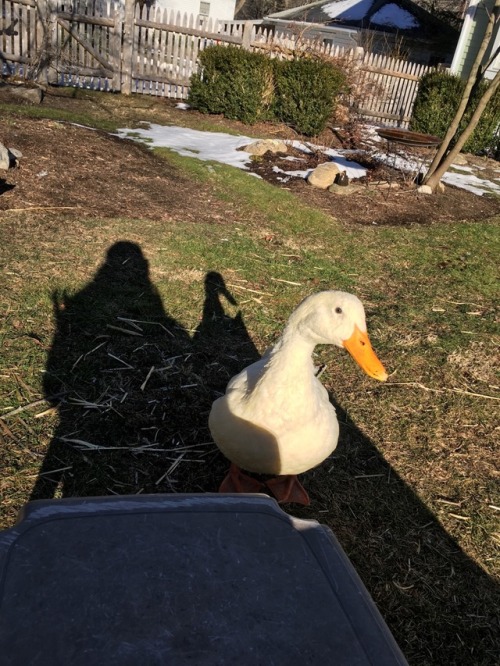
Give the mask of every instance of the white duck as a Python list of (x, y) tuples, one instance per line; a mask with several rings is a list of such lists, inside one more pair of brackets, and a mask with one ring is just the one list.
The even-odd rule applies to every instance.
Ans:
[(364, 307), (356, 296), (341, 291), (324, 291), (307, 297), (293, 312), (280, 339), (261, 359), (246, 368), (230, 380), (225, 395), (214, 402), (209, 417), (209, 426), (213, 439), (221, 451), (232, 463), (230, 470), (220, 487), (219, 492), (257, 492), (265, 488), (260, 481), (240, 471), (243, 470), (277, 477), (264, 482), (279, 502), (295, 502), (309, 505), (309, 496), (295, 476), (318, 465), (332, 453), (338, 443), (339, 427), (334, 408), (330, 402), (327, 391), (317, 378), (311, 354), (317, 344), (332, 344), (346, 348), (367, 374), (373, 378), (383, 381), (387, 380), (387, 373), (372, 348), (366, 330)]

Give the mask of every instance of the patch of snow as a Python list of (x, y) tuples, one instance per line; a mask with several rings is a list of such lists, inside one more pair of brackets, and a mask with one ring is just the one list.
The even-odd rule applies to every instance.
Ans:
[[(146, 142), (149, 147), (166, 147), (182, 155), (206, 161), (213, 161), (248, 170), (251, 163), (251, 155), (241, 148), (256, 140), (249, 137), (229, 135), (225, 133), (207, 132), (174, 126), (162, 126), (153, 124), (140, 129), (118, 129), (118, 136)], [(486, 193), (495, 193), (500, 195), (500, 187), (495, 178), (491, 180), (481, 179), (476, 176), (478, 169), (460, 165), (454, 165), (454, 172), (447, 172), (441, 180), (445, 183), (466, 190), (480, 196)], [(349, 150), (337, 150), (298, 141), (286, 141), (290, 145), (306, 154), (322, 152), (339, 165), (346, 173), (350, 180), (363, 177), (368, 172), (362, 165), (345, 157), (353, 152)], [(379, 150), (374, 153), (373, 157), (393, 168), (415, 175), (420, 164), (411, 156), (403, 151), (397, 155), (381, 151), (378, 145)], [(284, 182), (293, 177), (306, 178), (313, 169), (287, 171), (274, 165), (273, 170), (285, 177)], [(380, 141), (373, 128), (366, 126), (366, 130), (375, 140)], [(301, 160), (288, 155), (284, 160)], [(253, 177), (262, 178), (257, 174), (249, 172)], [(209, 164), (208, 169), (213, 169)]]
[(468, 172), (469, 173), (473, 173), (473, 169), (469, 166), (456, 164), (452, 164), (452, 168), (458, 171)]
[(306, 178), (311, 173), (312, 169), (304, 170), (286, 171), (277, 166), (273, 166), (272, 171), (276, 173), (280, 173), (291, 177)]
[(322, 11), (331, 18), (336, 18), (353, 21), (358, 21), (363, 19), (372, 7), (374, 0), (340, 0), (326, 4), (321, 7)]
[(401, 29), (412, 29), (420, 27), (420, 23), (411, 13), (404, 9), (393, 3), (391, 3), (384, 6), (371, 17), (371, 22), (378, 25)]
[(317, 150), (320, 146), (313, 146), (313, 144), (309, 144), (307, 143), (305, 144), (299, 141), (295, 140), (291, 141), (287, 141), (285, 142), (298, 150), (307, 154), (311, 154), (314, 152), (313, 148)]
[(380, 153), (374, 153), (373, 157), (380, 162), (383, 163), (392, 168), (409, 173), (416, 173), (418, 169), (419, 165), (409, 154), (402, 152), (398, 154), (388, 153)]
[(236, 136), (223, 133), (209, 132), (174, 126), (163, 126), (151, 123), (148, 128), (126, 129), (120, 129), (116, 131), (120, 137), (146, 141), (151, 148), (163, 147), (172, 149), (180, 155), (192, 157), (205, 161), (209, 160), (224, 163), (242, 169), (247, 169), (251, 159), (249, 153), (239, 149), (255, 140), (245, 136)]
[(176, 104), (176, 108), (182, 110), (188, 110), (191, 108), (189, 104), (182, 102), (180, 102)]
[(366, 175), (366, 169), (356, 162), (346, 159), (345, 155), (353, 151), (341, 151), (327, 148), (323, 146), (318, 146), (310, 143), (304, 144), (298, 141), (292, 141), (291, 144), (296, 149), (309, 154), (319, 151), (328, 156), (344, 170), (349, 178), (350, 179), (360, 178)]
[(356, 162), (347, 159), (343, 157), (342, 153), (336, 150), (331, 149), (327, 149), (324, 153), (333, 158), (332, 161), (339, 165), (343, 171), (345, 171), (349, 179), (353, 179), (360, 178), (366, 175), (367, 172), (366, 169)]
[(477, 195), (481, 196), (485, 194), (494, 192), (500, 196), (500, 186), (491, 181), (481, 179), (474, 175), (446, 172), (442, 179), (442, 182), (471, 192)]

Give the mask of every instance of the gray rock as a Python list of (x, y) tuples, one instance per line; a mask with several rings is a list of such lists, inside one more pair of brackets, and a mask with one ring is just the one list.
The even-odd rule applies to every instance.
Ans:
[(10, 168), (10, 154), (8, 149), (1, 143), (0, 144), (0, 169), (5, 170), (6, 170)]
[(28, 87), (21, 85), (2, 85), (0, 88), (0, 97), (18, 101), (28, 102), (34, 104), (40, 104), (43, 98), (43, 92), (41, 88), (37, 87)]
[(20, 150), (14, 149), (10, 149), (1, 143), (0, 144), (0, 169), (6, 170), (13, 167), (17, 166), (19, 158), (23, 156)]
[(331, 161), (321, 164), (312, 171), (307, 178), (307, 182), (313, 186), (323, 189), (327, 189), (333, 184), (336, 177), (341, 171), (338, 165), (334, 162)]
[(350, 184), (346, 186), (337, 185), (335, 183), (328, 187), (328, 191), (336, 195), (351, 195), (357, 193), (361, 188), (358, 186)]
[(261, 156), (268, 152), (274, 153), (287, 152), (287, 145), (283, 141), (274, 139), (265, 139), (256, 141), (244, 147), (243, 150), (255, 156)]
[(468, 165), (468, 161), (464, 154), (460, 153), (453, 159), (453, 164), (457, 165), (462, 166)]
[(373, 181), (370, 183), (370, 187), (375, 187), (379, 189), (400, 189), (400, 184), (396, 182), (382, 181)]

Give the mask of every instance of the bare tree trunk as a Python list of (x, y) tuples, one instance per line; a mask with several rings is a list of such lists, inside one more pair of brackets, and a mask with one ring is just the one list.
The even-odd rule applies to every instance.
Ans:
[(431, 175), (427, 174), (425, 183), (434, 191), (444, 174), (451, 165), (453, 161), (460, 151), (476, 127), (487, 104), (500, 86), (500, 70), (495, 76), (491, 83), (481, 98), (467, 126), (458, 139), (454, 146), (449, 151)]
[[(484, 72), (480, 69), (487, 49), (491, 42), (494, 26), (500, 15), (500, 0), (495, 0), (495, 4), (490, 14), (488, 24), (481, 44), (469, 75), (459, 106), (444, 138), (423, 180), (423, 183), (431, 186), (430, 181), (433, 175), (440, 167), (443, 160), (449, 149), (451, 143), (457, 132), (474, 88), (482, 77)], [(435, 185), (439, 182), (434, 179)]]
[(236, 16), (244, 6), (246, 4), (246, 0), (237, 0), (234, 13), (234, 16)]

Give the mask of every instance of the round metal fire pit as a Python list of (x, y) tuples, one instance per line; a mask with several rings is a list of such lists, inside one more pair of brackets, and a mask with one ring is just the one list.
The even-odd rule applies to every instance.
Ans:
[(376, 130), (379, 136), (387, 141), (415, 147), (432, 147), (437, 146), (441, 143), (442, 139), (432, 135), (420, 133), (402, 129), (388, 128), (380, 128)]

